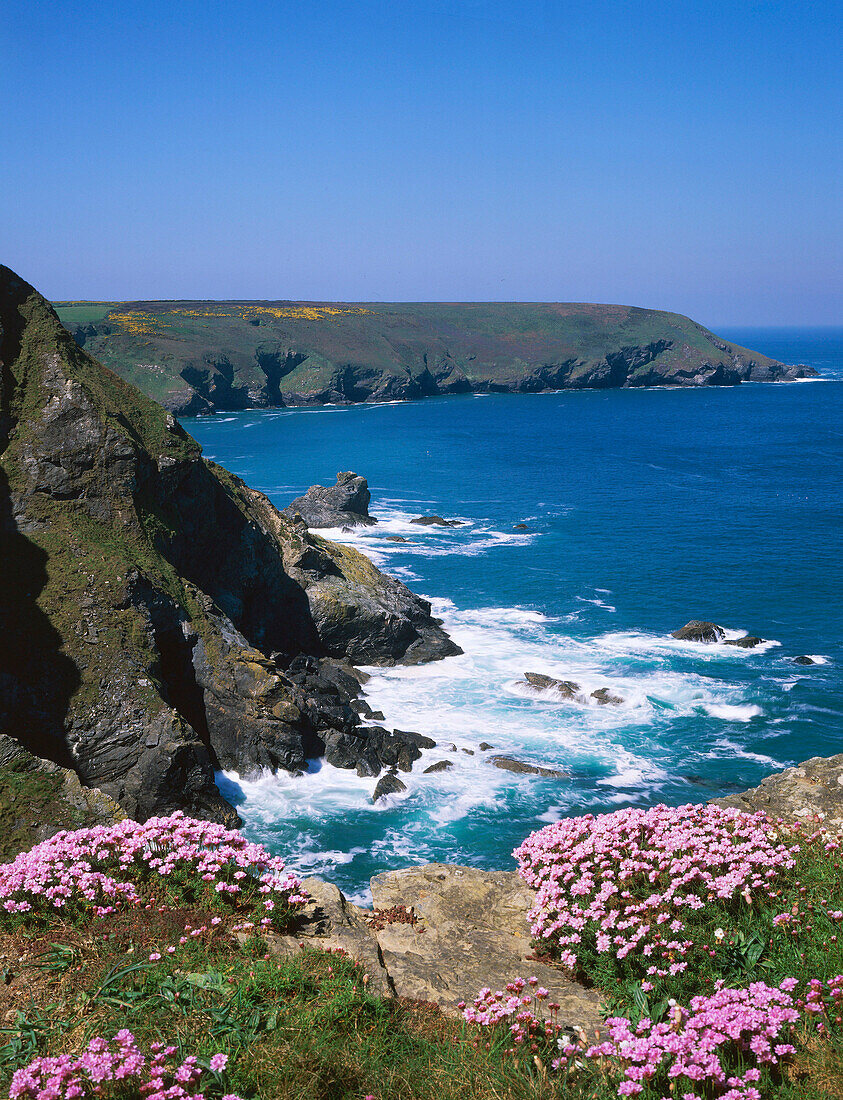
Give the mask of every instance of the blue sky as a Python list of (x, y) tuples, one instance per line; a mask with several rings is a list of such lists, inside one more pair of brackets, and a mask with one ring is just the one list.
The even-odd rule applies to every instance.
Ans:
[(638, 3), (477, 0), (321, 0), (320, 4), (233, 0), (113, 2), (5, 0), (0, 25), (0, 187), (4, 196), (0, 256), (50, 298), (270, 298), (368, 300), (544, 300), (621, 302), (684, 312), (709, 325), (843, 323), (841, 120), (843, 111), (840, 21), (831, 2)]

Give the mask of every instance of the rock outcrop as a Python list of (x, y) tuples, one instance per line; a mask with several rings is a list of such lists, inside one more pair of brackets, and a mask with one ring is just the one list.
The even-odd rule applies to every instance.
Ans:
[(807, 760), (796, 766), (768, 776), (755, 788), (712, 801), (719, 805), (730, 806), (750, 812), (764, 811), (770, 817), (810, 824), (815, 821), (831, 832), (843, 833), (843, 753), (827, 758), (818, 757)]
[(624, 306), (574, 303), (368, 303), (364, 304), (271, 302), (235, 303), (103, 302), (100, 319), (92, 320), (90, 303), (81, 314), (72, 303), (58, 309), (80, 345), (115, 371), (140, 382), (150, 395), (181, 416), (220, 409), (390, 401), (460, 393), (544, 392), (565, 389), (665, 386), (730, 386), (746, 381), (775, 381), (814, 376), (813, 368), (784, 364), (724, 340), (682, 315)]
[(706, 621), (692, 620), (672, 633), (671, 637), (684, 641), (692, 641), (710, 644), (721, 642), (725, 636), (725, 630), (716, 624)]
[(382, 664), (436, 659), (459, 651), (430, 614), (430, 606), (351, 548), (333, 545), (278, 512), (267, 498), (203, 456), (199, 447), (164, 410), (79, 349), (40, 294), (5, 267), (0, 270), (0, 731), (34, 754), (74, 772), (85, 786), (101, 789), (134, 818), (181, 808), (193, 815), (234, 822), (237, 816), (214, 783), (214, 769), (222, 765), (247, 771), (265, 767), (299, 770), (333, 738), (356, 730), (360, 718), (350, 705), (360, 688), (347, 662)]
[(566, 701), (570, 701), (587, 705), (593, 701), (599, 705), (620, 705), (624, 702), (623, 698), (615, 694), (607, 687), (596, 689), (587, 695), (580, 685), (574, 682), (561, 680), (542, 674), (525, 672), (523, 681), (518, 682), (518, 685), (537, 693), (544, 693), (551, 692), (553, 697)]
[(706, 621), (692, 620), (676, 631), (672, 632), (671, 636), (677, 640), (698, 642), (706, 644), (722, 644), (742, 648), (754, 648), (765, 643), (765, 639), (752, 635), (747, 635), (734, 639), (727, 639), (725, 629), (717, 624)]
[(338, 472), (335, 486), (312, 485), (304, 496), (296, 498), (282, 513), (293, 519), (299, 514), (308, 528), (334, 528), (375, 525), (378, 519), (369, 515), (368, 508), (371, 498), (366, 479), (350, 472)]
[(471, 1000), (481, 988), (504, 989), (514, 976), (534, 973), (559, 1007), (558, 1018), (561, 1025), (593, 1036), (602, 1026), (599, 995), (565, 978), (559, 969), (532, 956), (527, 915), (535, 894), (515, 872), (483, 871), (474, 868), (437, 863), (377, 875), (370, 881), (375, 910), (363, 909), (348, 901), (336, 887), (317, 878), (304, 879), (303, 886), (312, 899), (293, 933), (286, 936), (271, 934), (266, 937), (270, 951), (277, 955), (293, 955), (306, 947), (341, 948), (367, 968), (369, 989), (380, 994), (435, 1003), (448, 1015), (459, 1016), (458, 1002)]
[(567, 773), (542, 766), (532, 764), (507, 756), (497, 755), (489, 758), (489, 762), (499, 769), (516, 774), (529, 774), (552, 778), (568, 778)]

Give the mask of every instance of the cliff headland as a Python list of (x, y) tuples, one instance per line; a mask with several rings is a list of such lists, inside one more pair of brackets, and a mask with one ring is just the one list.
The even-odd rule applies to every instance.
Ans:
[(175, 414), (196, 415), (217, 410), (390, 401), (460, 393), (536, 393), (563, 389), (735, 385), (745, 381), (782, 381), (815, 376), (813, 367), (789, 366), (722, 339), (691, 319), (674, 313), (626, 306), (573, 303), (355, 303), (149, 301), (57, 303), (58, 316), (85, 350)]

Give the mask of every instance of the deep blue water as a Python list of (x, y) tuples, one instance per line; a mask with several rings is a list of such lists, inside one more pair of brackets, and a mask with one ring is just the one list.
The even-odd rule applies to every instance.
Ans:
[[(186, 424), (211, 456), (284, 505), (314, 482), (333, 483), (336, 471), (350, 468), (368, 477), (379, 525), (350, 538), (381, 566), (433, 600), (466, 655), (416, 669), (380, 670), (368, 687), (371, 704), (384, 710), (388, 725), (425, 732), (459, 751), (431, 749), (426, 760), (453, 759), (451, 771), (425, 777), (417, 764), (405, 795), (371, 806), (372, 781), (326, 766), (300, 779), (281, 776), (240, 784), (247, 830), (305, 870), (328, 875), (352, 893), (359, 893), (376, 870), (433, 859), (509, 867), (511, 850), (531, 829), (564, 814), (610, 809), (627, 804), (697, 801), (756, 783), (770, 771), (813, 755), (843, 751), (840, 522), (843, 511), (843, 330), (728, 330), (726, 337), (786, 361), (814, 364), (826, 381), (723, 389), (586, 392), (431, 399), (414, 403), (220, 415)], [(588, 690), (606, 685), (626, 700), (621, 707), (581, 706), (528, 695), (516, 684), (527, 669), (577, 681)], [(676, 643), (668, 634), (691, 618), (703, 618), (780, 643), (751, 651)], [(565, 769), (568, 780), (519, 777), (491, 767), (477, 746), (484, 741), (523, 759)], [(408, 518), (428, 511), (467, 521), (449, 530), (412, 527)], [(792, 661), (800, 653), (823, 661), (803, 668)], [(413, 541), (405, 546), (385, 540), (398, 532)]]

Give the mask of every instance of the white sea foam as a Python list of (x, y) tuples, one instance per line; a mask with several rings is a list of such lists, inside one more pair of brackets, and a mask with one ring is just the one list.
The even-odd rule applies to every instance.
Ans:
[(762, 715), (762, 709), (756, 705), (704, 704), (704, 709), (713, 717), (729, 721), (748, 722), (753, 718)]
[(785, 768), (786, 763), (767, 755), (753, 752), (726, 738), (722, 738), (716, 741), (713, 748), (706, 755), (710, 758), (736, 758), (745, 759), (777, 769)]

